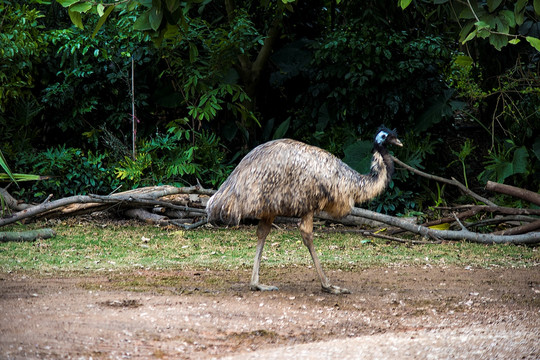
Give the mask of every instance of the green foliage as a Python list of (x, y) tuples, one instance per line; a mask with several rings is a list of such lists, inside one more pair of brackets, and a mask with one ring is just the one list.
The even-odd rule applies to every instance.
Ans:
[(35, 183), (30, 187), (26, 187), (17, 192), (20, 197), (32, 200), (32, 197), (42, 199), (51, 194), (58, 198), (66, 196), (85, 194), (108, 194), (121, 184), (114, 177), (113, 170), (107, 161), (107, 153), (100, 154), (91, 152), (86, 152), (77, 148), (67, 148), (62, 145), (37, 154), (20, 154), (16, 166), (23, 168), (31, 168), (31, 171), (49, 178)]
[(529, 154), (525, 146), (518, 147), (513, 141), (507, 140), (502, 146), (498, 146), (495, 150), (490, 151), (486, 161), (485, 169), (478, 177), (481, 181), (485, 182), (489, 180), (502, 183), (509, 177), (518, 174), (527, 175), (528, 171), (527, 167)]
[(373, 201), (369, 205), (369, 209), (386, 214), (390, 213), (399, 215), (409, 213), (415, 210), (417, 205), (412, 191), (402, 190), (396, 185), (394, 181), (391, 181), (386, 192)]
[(136, 17), (125, 12), (111, 17), (103, 30), (94, 37), (82, 30), (75, 28), (53, 30), (48, 33), (47, 38), (53, 49), (48, 60), (49, 65), (54, 71), (47, 85), (43, 90), (41, 101), (46, 107), (46, 116), (63, 132), (88, 128), (88, 118), (95, 119), (91, 125), (97, 129), (106, 123), (108, 128), (119, 129), (131, 112), (131, 97), (130, 82), (132, 58), (136, 69), (137, 86), (135, 101), (137, 107), (142, 109), (148, 105), (149, 94), (145, 83), (152, 73), (142, 71), (153, 60), (154, 52), (149, 39), (143, 34), (132, 29)]
[[(192, 20), (188, 29), (184, 32), (172, 31), (166, 35), (161, 44), (161, 58), (167, 65), (161, 76), (168, 95), (158, 100), (161, 105), (171, 108), (178, 108), (193, 131), (200, 128), (203, 122), (210, 122), (216, 120), (220, 114), (230, 114), (236, 118), (243, 117), (252, 119), (257, 124), (256, 119), (250, 111), (246, 109), (245, 103), (250, 100), (245, 91), (238, 83), (240, 77), (233, 66), (238, 60), (238, 54), (248, 53), (254, 46), (262, 41), (262, 37), (256, 30), (246, 14), (239, 14), (236, 21), (229, 27), (214, 27), (201, 18)], [(228, 138), (232, 138), (237, 132), (233, 132)]]
[(300, 75), (308, 78), (309, 87), (297, 95), (297, 106), (300, 106), (302, 117), (295, 122), (295, 130), (301, 133), (310, 132), (322, 132), (341, 123), (349, 123), (356, 124), (357, 130), (362, 133), (371, 133), (381, 124), (393, 124), (400, 118), (400, 129), (411, 129), (420, 111), (425, 108), (430, 100), (443, 92), (444, 88), (437, 80), (439, 76), (439, 68), (450, 55), (441, 38), (430, 36), (416, 38), (404, 31), (377, 28), (368, 24), (353, 22), (328, 33), (325, 37), (316, 42), (310, 42), (307, 49), (300, 44), (305, 51), (311, 48), (313, 52), (311, 66), (307, 70), (299, 71)]
[(216, 187), (223, 182), (232, 170), (232, 166), (223, 163), (224, 159), (224, 153), (220, 148), (219, 139), (215, 135), (204, 130), (200, 132), (191, 131), (176, 123), (170, 126), (168, 134), (159, 134), (143, 142), (139, 149), (139, 154), (135, 160), (128, 157), (123, 159), (115, 170), (117, 178), (126, 182), (132, 187), (147, 185), (173, 184), (180, 185), (192, 184), (199, 181)]
[(484, 163), (485, 169), (476, 177), (483, 182), (489, 180), (501, 182), (515, 174), (522, 176), (514, 178), (532, 189), (540, 186), (540, 182), (535, 174), (540, 167), (540, 157), (528, 155), (532, 146), (538, 142), (537, 134), (540, 129), (540, 124), (537, 120), (540, 113), (540, 92), (538, 88), (540, 84), (539, 77), (532, 66), (518, 61), (501, 74), (496, 76), (494, 81), (489, 76), (488, 70), (478, 64), (472, 63), (472, 59), (459, 54), (445, 73), (447, 81), (456, 91), (456, 95), (467, 104), (462, 113), (463, 121), (473, 121), (484, 130), (491, 140), (491, 146), (488, 150), (488, 160)]
[[(475, 148), (472, 144), (474, 142), (470, 139), (466, 139), (462, 146), (460, 151), (458, 152), (452, 150), (452, 154), (457, 157), (457, 161), (461, 164), (463, 173), (463, 177), (465, 184), (467, 188), (469, 187), (467, 178), (466, 165), (465, 163), (467, 158), (472, 152)], [(453, 165), (456, 161), (449, 163), (448, 167)]]
[(47, 44), (44, 37), (43, 29), (38, 20), (44, 16), (40, 11), (29, 6), (16, 3), (12, 5), (8, 2), (1, 2), (0, 7), (1, 18), (0, 23), (0, 112), (6, 111), (10, 103), (21, 101), (30, 95), (30, 91), (36, 84), (36, 65), (40, 63)]
[[(57, 175), (54, 180), (32, 188), (40, 194), (79, 193), (87, 188), (104, 194), (120, 183), (128, 187), (165, 183), (188, 184), (198, 181), (216, 187), (223, 181), (240, 155), (262, 141), (288, 135), (327, 149), (364, 173), (369, 166), (372, 134), (380, 124), (398, 128), (406, 147), (396, 150), (399, 158), (415, 167), (443, 176), (477, 175), (487, 165), (481, 179), (515, 181), (537, 189), (540, 166), (539, 114), (540, 106), (538, 59), (533, 47), (538, 37), (538, 0), (470, 2), (451, 2), (464, 22), (462, 41), (475, 31), (474, 41), (468, 39), (463, 50), (475, 57), (455, 52), (459, 30), (447, 20), (454, 15), (447, 1), (408, 0), (375, 2), (311, 1), (237, 2), (235, 11), (229, 13), (224, 2), (165, 0), (137, 0), (111, 3), (71, 0), (61, 0), (46, 6), (33, 1), (2, 3), (2, 53), (0, 73), (2, 89), (15, 97), (1, 97), (0, 146), (9, 159), (18, 159), (15, 166), (28, 172)], [(434, 195), (440, 203), (442, 194), (429, 182), (413, 181), (408, 173), (397, 170), (391, 189), (370, 205), (374, 209), (404, 213), (419, 208)], [(126, 156), (124, 143), (131, 137), (131, 62), (135, 64), (135, 106), (139, 122), (137, 132), (139, 153), (136, 160)], [(270, 40), (269, 31), (277, 22), (282, 33), (274, 42), (270, 64), (253, 79), (247, 70), (257, 67), (261, 46)], [(103, 172), (92, 175), (104, 184), (95, 187), (82, 175), (93, 154), (102, 154)], [(474, 136), (474, 145), (467, 154), (449, 149), (454, 139)], [(56, 155), (54, 169), (45, 167), (43, 149), (65, 149)], [(69, 177), (60, 160), (64, 155), (77, 165)], [(486, 164), (476, 161), (490, 151)], [(68, 177), (74, 181), (73, 190), (68, 192)], [(463, 166), (445, 166), (457, 159)], [(480, 136), (467, 129), (482, 128)], [(414, 6), (417, 11), (401, 11)]]
[[(13, 175), (2, 152), (1, 150), (0, 152), (0, 166), (9, 179), (16, 182), (16, 180)], [(0, 175), (4, 175), (2, 174), (0, 174)]]
[[(459, 36), (460, 43), (464, 44), (474, 39), (488, 39), (490, 45), (499, 51), (509, 44), (516, 45), (524, 38), (536, 51), (540, 51), (540, 33), (537, 26), (540, 15), (540, 0), (530, 0), (507, 1), (497, 0), (469, 1), (465, 2), (445, 0), (438, 0), (433, 3), (440, 5), (450, 3), (458, 21), (463, 22)], [(403, 10), (411, 4), (411, 0), (398, 0), (398, 4)]]
[[(369, 208), (378, 212), (403, 214), (412, 212), (418, 209), (419, 204), (423, 203), (424, 199), (415, 194), (412, 190), (418, 189), (410, 185), (410, 173), (407, 171), (397, 171), (385, 192), (368, 204)], [(437, 142), (432, 141), (430, 137), (428, 136), (421, 140), (415, 139), (415, 135), (411, 132), (402, 137), (403, 141), (407, 145), (400, 154), (401, 160), (416, 168), (423, 169), (422, 163), (428, 155), (432, 155)], [(345, 157), (343, 160), (354, 169), (362, 173), (368, 173), (370, 169), (372, 154), (372, 141), (365, 140), (354, 142), (345, 149)]]

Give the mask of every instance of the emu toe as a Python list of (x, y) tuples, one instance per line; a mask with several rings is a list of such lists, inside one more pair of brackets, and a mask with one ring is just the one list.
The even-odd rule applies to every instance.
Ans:
[(250, 287), (252, 291), (277, 291), (279, 287), (266, 285), (259, 284), (252, 284)]
[(325, 292), (333, 294), (349, 294), (351, 293), (350, 290), (349, 290), (345, 288), (341, 288), (337, 286), (331, 285), (327, 286), (322, 286), (322, 291)]

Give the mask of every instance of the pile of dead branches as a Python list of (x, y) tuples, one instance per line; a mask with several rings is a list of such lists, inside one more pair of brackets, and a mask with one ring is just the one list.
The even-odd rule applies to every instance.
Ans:
[[(348, 228), (346, 231), (360, 232), (365, 235), (381, 237), (389, 240), (422, 243), (427, 241), (410, 240), (410, 236), (402, 237), (407, 233), (417, 234), (432, 242), (439, 242), (443, 240), (464, 240), (485, 243), (501, 243), (534, 244), (540, 242), (540, 209), (528, 208), (512, 208), (499, 206), (487, 199), (473, 192), (455, 179), (446, 179), (421, 172), (394, 158), (396, 164), (412, 172), (417, 175), (458, 187), (462, 192), (475, 200), (477, 204), (438, 209), (452, 215), (418, 225), (415, 221), (390, 216), (359, 208), (354, 208), (349, 215), (341, 219), (334, 219), (324, 213), (316, 214), (319, 219), (356, 227), (355, 229)], [(4, 189), (0, 188), (0, 194), (10, 211), (0, 218), (0, 227), (17, 222), (22, 222), (45, 218), (55, 218), (102, 212), (114, 212), (123, 216), (162, 226), (179, 226), (190, 229), (206, 224), (206, 204), (209, 198), (215, 191), (195, 186), (189, 187), (157, 186), (137, 189), (104, 196), (100, 195), (78, 195), (51, 201), (51, 197), (41, 204), (30, 205), (18, 202)], [(525, 200), (540, 207), (540, 194), (522, 189), (496, 183), (487, 182), (486, 190), (511, 195)], [(18, 233), (12, 234), (0, 233), (0, 241), (17, 240), (28, 240), (33, 237)], [(479, 232), (478, 229), (494, 225), (499, 229), (490, 233)], [(278, 222), (295, 222), (299, 219), (277, 218)], [(52, 231), (35, 235), (39, 237), (51, 236)], [(373, 228), (376, 230), (358, 230), (358, 226)], [(466, 221), (473, 218), (478, 220)], [(386, 228), (383, 233), (381, 227)]]

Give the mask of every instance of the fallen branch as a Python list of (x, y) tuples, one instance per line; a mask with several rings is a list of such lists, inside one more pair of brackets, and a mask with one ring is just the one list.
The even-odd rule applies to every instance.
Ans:
[(434, 244), (441, 243), (441, 240), (429, 241), (421, 241), (417, 240), (405, 239), (400, 238), (383, 234), (370, 230), (346, 229), (340, 229), (336, 230), (329, 230), (325, 232), (353, 233), (357, 233), (361, 234), (365, 236), (369, 236), (397, 242), (411, 244)]
[(394, 217), (355, 207), (352, 209), (351, 214), (382, 222), (392, 226), (396, 226), (411, 232), (427, 237), (434, 237), (439, 239), (454, 240), (464, 240), (487, 244), (500, 244), (504, 243), (523, 244), (534, 244), (540, 242), (540, 232), (535, 232), (519, 235), (503, 235), (485, 234), (472, 232), (464, 228), (460, 231), (444, 230), (438, 230), (415, 224)]
[(43, 228), (45, 229), (40, 229), (27, 231), (17, 232), (0, 232), (0, 242), (7, 242), (14, 241), (18, 242), (27, 241), (33, 241), (39, 238), (44, 239), (50, 238), (56, 235), (53, 229), (47, 228)]
[(491, 234), (498, 235), (510, 235), (523, 234), (535, 231), (539, 231), (540, 229), (540, 220), (537, 220), (537, 221), (526, 224), (508, 229), (500, 231), (494, 232)]
[[(200, 192), (206, 194), (212, 194), (214, 190), (197, 189), (197, 187), (189, 187), (179, 188), (171, 186), (161, 186), (154, 188), (145, 188), (132, 190), (107, 196), (93, 195), (81, 195), (73, 196), (33, 206), (18, 212), (9, 217), (0, 219), (0, 227), (9, 224), (28, 218), (40, 216), (47, 214), (51, 211), (71, 205), (76, 204), (77, 211), (95, 211), (100, 204), (117, 204), (133, 206), (160, 206), (183, 211), (205, 214), (205, 210), (203, 209), (177, 205), (166, 201), (160, 201), (155, 199), (165, 196), (177, 194), (191, 194)], [(68, 213), (72, 214), (74, 210), (69, 210)]]
[(486, 190), (493, 191), (520, 198), (527, 201), (540, 206), (540, 194), (525, 189), (503, 184), (498, 183), (490, 181), (488, 181), (486, 185)]
[(6, 189), (2, 188), (0, 188), (0, 197), (2, 197), (3, 198), (5, 203), (9, 209), (15, 210), (17, 211), (21, 211), (27, 208), (31, 207), (31, 205), (20, 203), (14, 198), (10, 195)]
[(451, 180), (433, 175), (426, 173), (412, 167), (395, 157), (392, 157), (395, 163), (416, 174), (432, 180), (449, 184), (458, 187), (459, 189), (473, 198), (486, 204), (490, 206), (497, 206), (496, 204), (485, 198), (475, 193), (468, 188), (460, 182), (453, 177)]
[(137, 219), (143, 221), (147, 223), (152, 224), (158, 223), (164, 221), (168, 221), (168, 218), (165, 216), (153, 213), (141, 208), (132, 208), (134, 209), (129, 209), (124, 212), (125, 215), (131, 218)]
[(481, 211), (497, 213), (508, 215), (540, 215), (540, 209), (513, 208), (509, 207), (497, 206), (471, 205), (462, 205), (455, 207), (436, 207), (436, 209), (453, 211), (461, 209), (469, 209), (473, 210), (477, 212)]

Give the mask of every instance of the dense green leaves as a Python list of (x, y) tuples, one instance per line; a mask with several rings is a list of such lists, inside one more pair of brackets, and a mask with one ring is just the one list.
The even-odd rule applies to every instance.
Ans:
[(478, 177), (485, 180), (489, 179), (502, 183), (510, 176), (518, 174), (524, 174), (527, 172), (528, 158), (528, 151), (524, 146), (518, 147), (511, 141), (507, 141), (504, 145), (499, 147), (496, 151), (490, 151), (485, 170)]
[(0, 113), (7, 111), (10, 103), (21, 101), (29, 96), (31, 90), (35, 85), (36, 65), (41, 62), (41, 58), (46, 48), (46, 41), (39, 21), (43, 16), (38, 10), (25, 5), (1, 3), (0, 8), (2, 19), (0, 23)]
[[(54, 193), (60, 195), (86, 191), (109, 192), (112, 185), (129, 187), (163, 183), (219, 185), (246, 151), (264, 141), (285, 136), (297, 138), (330, 150), (361, 172), (369, 169), (372, 133), (381, 124), (397, 128), (406, 145), (395, 154), (413, 166), (442, 176), (469, 177), (469, 185), (478, 188), (488, 179), (537, 188), (540, 165), (540, 143), (538, 139), (540, 101), (537, 51), (539, 47), (538, 0), (452, 2), (448, 0), (425, 1), (393, 0), (354, 3), (328, 0), (263, 2), (252, 0), (231, 2), (162, 0), (136, 0), (114, 3), (62, 0), (52, 6), (30, 5), (12, 6), (3, 13), (0, 53), (2, 151), (15, 161), (15, 170), (54, 176), (51, 181), (21, 189), (22, 195)], [(406, 213), (416, 207), (442, 203), (443, 190), (398, 170), (390, 189), (369, 207), (379, 210)], [(137, 157), (131, 156), (132, 118), (137, 121)], [(136, 114), (132, 114), (131, 92), (132, 70), (134, 74), (134, 102)], [(447, 20), (459, 14), (462, 29)], [(258, 61), (267, 54), (272, 54), (268, 62)], [(469, 138), (475, 147), (463, 148)]]

